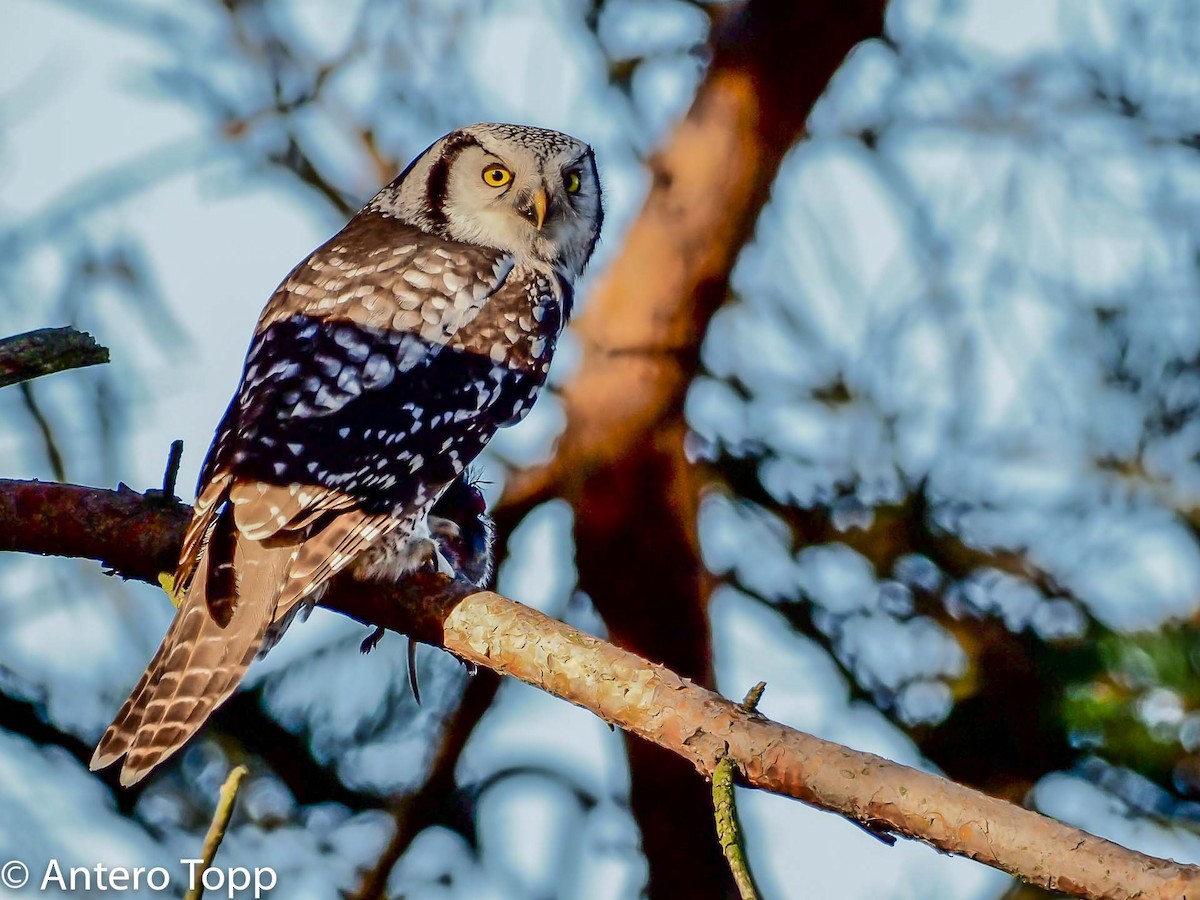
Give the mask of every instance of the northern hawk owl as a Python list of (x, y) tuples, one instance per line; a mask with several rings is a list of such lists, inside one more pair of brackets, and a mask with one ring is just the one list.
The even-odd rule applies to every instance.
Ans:
[(500, 428), (523, 419), (546, 378), (555, 345), (572, 309), (573, 285), (592, 255), (602, 223), (601, 189), (591, 147), (564, 133), (507, 124), (481, 124), (457, 130), (436, 141), (343, 228), (292, 271), (275, 292), (258, 321), (239, 386), (216, 432), (201, 472), (194, 511), (174, 578), (180, 609), (148, 668), (100, 742), (90, 765), (97, 770), (125, 757), (120, 781), (131, 785), (184, 744), (236, 687), (269, 631), (273, 636), (299, 604), (317, 601), (331, 576), (343, 570), (363, 580), (394, 579), (429, 560), (439, 533), (429, 511)]

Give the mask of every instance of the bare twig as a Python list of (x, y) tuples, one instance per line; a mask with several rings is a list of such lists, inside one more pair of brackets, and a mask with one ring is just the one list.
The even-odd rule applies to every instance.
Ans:
[(107, 363), (109, 359), (109, 349), (99, 345), (91, 335), (68, 327), (40, 329), (0, 340), (0, 388), (16, 384), (59, 371)]
[(35, 397), (30, 382), (22, 381), (17, 386), (22, 402), (30, 416), (41, 439), (53, 476), (61, 482), (66, 479), (65, 462), (49, 420)]
[(231, 770), (220, 790), (219, 796), (212, 820), (204, 841), (200, 866), (195, 869), (195, 880), (185, 896), (185, 900), (200, 900), (204, 892), (203, 873), (211, 867), (227, 829), (241, 783), (248, 771), (245, 766), (239, 765)]
[(183, 453), (184, 441), (177, 439), (172, 442), (169, 451), (168, 458), (164, 472), (161, 494), (164, 501), (173, 501), (177, 499), (175, 493), (177, 479)]
[[(737, 813), (734, 786), (735, 764), (728, 755), (723, 755), (717, 764), (712, 777), (712, 792), (717, 832), (720, 843), (742, 900), (757, 900), (759, 893), (747, 860)], [(754, 712), (766, 686), (765, 682), (758, 682), (747, 694), (740, 706), (748, 712)]]

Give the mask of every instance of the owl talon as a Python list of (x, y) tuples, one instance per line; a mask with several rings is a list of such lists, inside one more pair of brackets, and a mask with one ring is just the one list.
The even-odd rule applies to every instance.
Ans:
[(428, 570), (435, 573), (438, 569), (438, 554), (436, 545), (430, 538), (413, 542), (411, 553), (414, 562), (411, 568), (415, 570)]
[(381, 626), (376, 626), (373, 632), (360, 643), (360, 653), (366, 654), (372, 651), (378, 644), (384, 635), (386, 630)]
[(409, 684), (413, 697), (417, 705), (421, 706), (421, 697), (417, 669), (416, 650), (417, 646), (417, 642), (411, 638), (408, 638), (407, 659), (407, 664)]

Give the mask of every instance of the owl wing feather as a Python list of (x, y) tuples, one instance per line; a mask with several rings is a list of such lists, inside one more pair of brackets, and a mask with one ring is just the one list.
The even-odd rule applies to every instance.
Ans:
[(93, 769), (103, 768), (125, 756), (120, 779), (123, 786), (135, 783), (187, 741), (213, 710), (231, 694), (243, 676), (260, 643), (271, 616), (277, 582), (293, 548), (267, 548), (255, 541), (238, 541), (234, 561), (246, 599), (233, 612), (229, 623), (224, 627), (209, 615), (204, 594), (209, 580), (206, 568), (213, 561), (203, 555), (200, 568), (154, 658), (100, 741), (89, 765)]

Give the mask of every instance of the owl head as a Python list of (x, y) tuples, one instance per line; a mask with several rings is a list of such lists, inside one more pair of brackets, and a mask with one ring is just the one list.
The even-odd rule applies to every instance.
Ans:
[(583, 270), (596, 244), (603, 217), (600, 184), (592, 150), (587, 144), (564, 133), (532, 127), (506, 124), (478, 124), (451, 132), (434, 143), (373, 200), (370, 208), (444, 238), (502, 250), (513, 255), (519, 263), (556, 269), (573, 278)]

